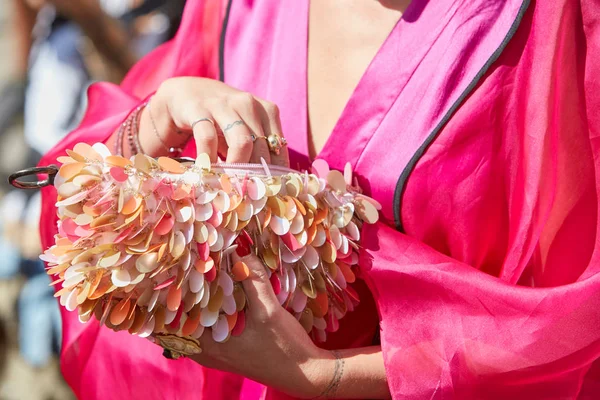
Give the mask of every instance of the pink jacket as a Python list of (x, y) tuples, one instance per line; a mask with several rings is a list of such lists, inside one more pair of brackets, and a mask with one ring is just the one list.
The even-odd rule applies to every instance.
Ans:
[[(600, 246), (598, 202), (600, 183), (600, 13), (598, 2), (570, 0), (414, 0), (362, 77), (319, 157), (340, 170), (349, 161), (365, 189), (383, 205), (383, 222), (363, 232), (361, 306), (342, 321), (340, 330), (327, 341), (330, 348), (371, 345), (378, 326), (391, 392), (396, 399), (545, 399), (596, 398), (600, 397)], [(307, 37), (308, 1), (235, 0), (221, 8), (218, 1), (189, 0), (181, 28), (175, 40), (158, 49), (136, 65), (120, 87), (100, 82), (89, 89), (89, 109), (83, 123), (41, 161), (48, 165), (77, 142), (104, 141), (133, 108), (166, 78), (185, 75), (213, 77), (278, 104), (294, 167), (307, 167)], [(205, 369), (188, 360), (169, 361), (161, 357), (161, 349), (142, 339), (99, 327), (97, 323), (80, 324), (76, 316), (63, 310), (64, 332), (62, 363), (64, 376), (80, 399), (281, 399), (285, 396), (238, 376)], [(46, 248), (56, 230), (53, 188), (45, 188), (41, 233)], [(226, 21), (224, 40), (219, 42), (222, 20)], [(193, 156), (195, 151), (191, 143), (185, 152)]]

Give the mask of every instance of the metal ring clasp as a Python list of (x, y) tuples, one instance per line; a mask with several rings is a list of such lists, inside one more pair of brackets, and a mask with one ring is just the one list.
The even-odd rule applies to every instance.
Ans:
[(189, 162), (194, 163), (195, 161), (195, 159), (188, 157), (175, 157), (174, 160), (180, 163), (187, 163)]
[[(8, 179), (9, 183), (13, 186), (20, 189), (36, 189), (55, 184), (54, 183), (54, 179), (59, 170), (57, 166), (53, 165), (50, 165), (45, 167), (36, 167), (18, 171), (10, 175)], [(32, 175), (36, 175), (38, 174), (47, 174), (48, 176), (46, 179), (33, 182), (25, 182), (20, 180), (19, 178)]]

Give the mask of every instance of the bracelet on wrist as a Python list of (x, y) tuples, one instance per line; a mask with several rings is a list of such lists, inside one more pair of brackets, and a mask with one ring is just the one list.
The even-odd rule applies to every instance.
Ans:
[(151, 107), (152, 102), (150, 100), (147, 105), (148, 114), (149, 116), (153, 131), (155, 135), (160, 142), (163, 148), (168, 152), (169, 156), (175, 157), (181, 154), (183, 150), (182, 148), (187, 142), (190, 139), (191, 135), (187, 137), (181, 145), (176, 147), (172, 147), (165, 143), (160, 134), (158, 130), (152, 114)]
[(344, 371), (345, 361), (337, 350), (330, 351), (335, 358), (335, 362), (334, 373), (329, 383), (321, 393), (313, 399), (322, 399), (333, 398), (340, 384)]
[(139, 127), (141, 112), (143, 108), (147, 106), (147, 102), (141, 105), (133, 112), (129, 121), (128, 132), (128, 140), (131, 152), (134, 154), (140, 153), (145, 154), (139, 141)]
[(145, 153), (143, 150), (139, 137), (140, 132), (139, 129), (142, 112), (144, 108), (147, 108), (153, 132), (169, 156), (174, 157), (179, 156), (183, 150), (182, 148), (187, 142), (191, 136), (191, 134), (180, 147), (171, 147), (166, 144), (159, 133), (152, 115), (150, 102), (149, 101), (140, 105), (134, 110), (130, 114), (125, 121), (121, 124), (117, 133), (117, 137), (115, 145), (115, 154), (123, 155), (123, 147), (125, 138), (127, 139), (127, 143), (131, 154)]
[(144, 103), (131, 112), (125, 120), (120, 124), (117, 134), (114, 150), (114, 154), (122, 156), (123, 154), (123, 148), (125, 137), (127, 138), (128, 146), (131, 154), (143, 153), (137, 137), (139, 122), (139, 116), (146, 103)]
[(122, 123), (121, 124), (117, 133), (117, 137), (115, 142), (114, 153), (115, 154), (121, 156), (123, 156), (123, 140), (125, 132), (126, 122), (126, 121)]

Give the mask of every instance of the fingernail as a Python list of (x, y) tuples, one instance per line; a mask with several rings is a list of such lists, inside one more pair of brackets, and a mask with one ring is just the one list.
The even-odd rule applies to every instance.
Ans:
[(248, 256), (251, 252), (250, 244), (248, 241), (245, 236), (240, 235), (236, 238), (235, 242), (237, 245), (236, 252), (238, 256), (243, 257)]

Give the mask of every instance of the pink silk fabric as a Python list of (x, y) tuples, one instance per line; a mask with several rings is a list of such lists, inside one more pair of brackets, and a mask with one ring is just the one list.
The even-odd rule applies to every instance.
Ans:
[[(600, 252), (598, 202), (600, 183), (600, 81), (600, 7), (593, 1), (562, 0), (530, 2), (522, 0), (413, 0), (361, 79), (319, 157), (340, 170), (349, 161), (365, 189), (383, 205), (383, 222), (363, 230), (361, 306), (342, 321), (340, 330), (325, 343), (330, 349), (371, 345), (378, 324), (390, 391), (395, 399), (589, 399), (600, 398)], [(166, 361), (157, 346), (123, 332), (115, 333), (93, 321), (82, 325), (74, 314), (63, 311), (62, 373), (80, 399), (284, 399), (288, 397), (242, 377), (203, 368), (188, 360)], [(307, 85), (308, 1), (233, 0), (225, 42), (225, 83), (278, 103), (294, 167), (307, 167)], [(42, 159), (41, 165), (52, 163), (76, 142), (104, 142), (140, 101), (153, 93), (162, 81), (173, 76), (217, 76), (217, 35), (206, 35), (219, 29), (225, 5), (215, 1), (189, 0), (178, 36), (138, 63), (120, 86), (101, 83), (89, 88), (89, 109), (81, 126)], [(56, 229), (54, 188), (45, 188), (41, 228), (44, 247), (51, 245)], [(185, 153), (193, 157), (195, 150), (190, 144)]]

